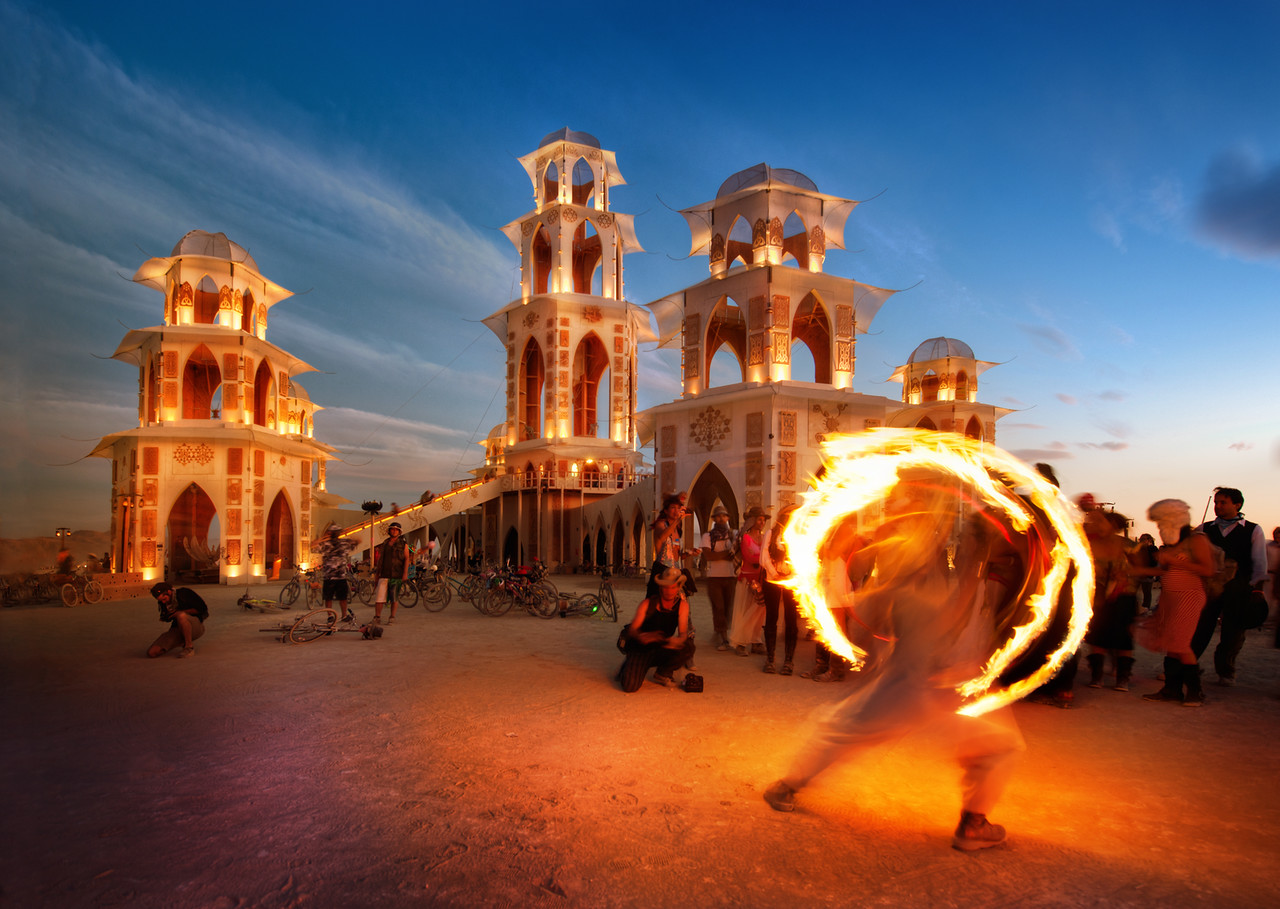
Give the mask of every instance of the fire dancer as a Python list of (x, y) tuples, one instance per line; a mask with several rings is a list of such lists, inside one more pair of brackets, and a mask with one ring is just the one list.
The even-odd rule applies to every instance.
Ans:
[[(885, 517), (868, 534), (867, 557), (875, 567), (857, 599), (857, 620), (875, 640), (862, 672), (870, 677), (860, 690), (837, 705), (795, 757), (786, 775), (768, 787), (763, 797), (776, 811), (793, 811), (796, 794), (836, 761), (849, 758), (925, 725), (940, 724), (955, 727), (958, 760), (964, 771), (963, 811), (952, 841), (954, 848), (970, 851), (999, 845), (1006, 840), (1006, 829), (986, 820), (1006, 784), (1024, 744), (1007, 706), (977, 717), (957, 714), (963, 700), (955, 687), (981, 664), (995, 631), (990, 613), (982, 609), (986, 550), (985, 533), (974, 520), (961, 523), (956, 491), (931, 471), (899, 470), (898, 481), (885, 500)], [(956, 526), (963, 527), (954, 544)]]

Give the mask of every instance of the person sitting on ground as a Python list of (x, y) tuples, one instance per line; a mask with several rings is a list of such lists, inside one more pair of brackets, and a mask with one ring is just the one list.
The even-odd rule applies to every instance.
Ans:
[(176, 589), (166, 582), (158, 582), (151, 589), (151, 594), (157, 601), (161, 620), (170, 622), (170, 628), (153, 642), (147, 652), (148, 657), (156, 658), (181, 645), (180, 657), (189, 657), (195, 654), (193, 642), (205, 633), (204, 623), (208, 617), (208, 606), (195, 591), (185, 587)]
[(616, 677), (624, 692), (634, 692), (640, 688), (650, 667), (656, 666), (653, 682), (668, 687), (677, 687), (673, 674), (675, 670), (693, 658), (695, 646), (689, 632), (689, 604), (684, 592), (685, 576), (680, 568), (673, 565), (654, 579), (658, 592), (657, 598), (644, 598), (626, 630), (624, 649), (626, 658)]

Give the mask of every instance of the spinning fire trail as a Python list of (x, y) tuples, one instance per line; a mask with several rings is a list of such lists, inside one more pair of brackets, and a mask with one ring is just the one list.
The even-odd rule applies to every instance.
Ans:
[[(812, 620), (823, 643), (861, 670), (874, 672), (889, 657), (902, 631), (926, 629), (934, 650), (919, 668), (960, 695), (958, 713), (976, 717), (1020, 698), (1048, 680), (1079, 645), (1088, 627), (1094, 575), (1089, 547), (1072, 504), (1034, 469), (991, 445), (948, 433), (889, 429), (831, 438), (823, 445), (824, 467), (783, 533), (795, 574), (785, 582), (796, 591), (801, 610)], [(1030, 652), (1047, 654), (1029, 673), (1014, 671)], [(1059, 610), (1070, 610), (1065, 622), (1052, 622)]]

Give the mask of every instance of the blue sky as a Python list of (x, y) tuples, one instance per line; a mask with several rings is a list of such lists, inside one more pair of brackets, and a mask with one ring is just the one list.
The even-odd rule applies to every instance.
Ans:
[[(108, 527), (109, 462), (82, 458), (101, 435), (136, 425), (136, 371), (108, 358), (127, 329), (161, 322), (162, 297), (127, 278), (191, 229), (221, 231), (251, 250), (266, 276), (298, 294), (273, 310), (269, 339), (318, 367), (300, 381), (322, 406), (316, 436), (342, 450), (329, 487), (348, 498), (407, 502), (464, 474), (482, 451), (476, 444), (501, 417), (502, 348), (479, 321), (514, 297), (519, 259), (497, 228), (532, 208), (532, 189), (516, 158), (560, 126), (592, 133), (617, 154), (627, 184), (612, 195), (614, 209), (634, 213), (644, 253), (626, 259), (627, 297), (643, 304), (704, 278), (706, 258), (688, 259), (689, 231), (675, 210), (711, 199), (726, 176), (762, 161), (807, 173), (825, 193), (862, 200), (826, 270), (879, 286), (911, 289), (890, 299), (859, 343), (855, 389), (897, 397), (888, 375), (926, 337), (955, 336), (998, 365), (982, 376), (980, 399), (1018, 410), (999, 422), (998, 444), (1029, 459), (1053, 462), (1068, 493), (1091, 492), (1136, 517), (1156, 498), (1185, 497), (1198, 515), (1215, 484), (1240, 486), (1248, 515), (1269, 529), (1280, 522), (1280, 411), (1270, 381), (1280, 344), (1280, 63), (1274, 51), (1280, 12), (1276, 3), (976, 3), (737, 5), (715, 8), (661, 3), (600, 9), (506, 4), (248, 4), (229, 0), (213, 7), (0, 1), (0, 304), (10, 328), (0, 343), (0, 537)], [(641, 406), (661, 403), (678, 393), (678, 360), (667, 351), (642, 354)]]

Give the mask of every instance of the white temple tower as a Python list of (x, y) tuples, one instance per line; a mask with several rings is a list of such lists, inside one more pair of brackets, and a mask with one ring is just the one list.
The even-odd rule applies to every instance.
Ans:
[[(820, 444), (827, 434), (856, 432), (887, 426), (924, 426), (973, 433), (992, 441), (999, 409), (976, 403), (977, 375), (991, 363), (977, 361), (967, 346), (944, 338), (924, 343), (895, 377), (907, 381), (908, 394), (900, 401), (854, 391), (855, 343), (893, 291), (823, 272), (829, 250), (844, 248), (845, 223), (858, 202), (822, 193), (805, 174), (761, 164), (727, 178), (712, 201), (682, 211), (692, 231), (692, 254), (707, 254), (710, 278), (652, 303), (663, 344), (682, 348), (683, 395), (679, 400), (648, 409), (641, 415), (645, 442), (654, 441), (658, 494), (685, 491), (699, 527), (706, 528), (713, 505), (723, 503), (735, 524), (752, 505), (774, 510), (797, 500), (820, 465)], [(727, 350), (739, 381), (712, 380), (713, 359)], [(792, 375), (792, 359), (803, 347), (814, 373), (800, 381)]]
[(641, 462), (635, 421), (637, 343), (654, 340), (647, 311), (624, 298), (623, 259), (626, 252), (642, 251), (634, 233), (633, 216), (611, 210), (610, 192), (624, 183), (613, 152), (603, 150), (594, 136), (565, 129), (546, 135), (535, 150), (519, 159), (533, 184), (534, 209), (502, 228), (521, 255), (520, 297), (484, 321), (506, 347), (507, 389), (506, 419), (486, 440), (486, 468), (505, 475), (512, 491), (485, 506), (484, 548), (488, 557), (526, 561), (538, 555), (556, 565), (582, 562), (581, 529), (569, 515), (589, 501), (632, 486)]
[(132, 279), (164, 294), (164, 324), (128, 332), (113, 357), (138, 366), (138, 428), (105, 436), (92, 454), (112, 459), (112, 571), (140, 573), (144, 579), (196, 580), (265, 578), (278, 566), (288, 567), (307, 558), (314, 512), (325, 498), (325, 464), (333, 449), (313, 439), (315, 406), (294, 377), (314, 368), (266, 340), (269, 309), (292, 293), (264, 277), (249, 252), (223, 235), (191, 230), (167, 256), (149, 259)]

